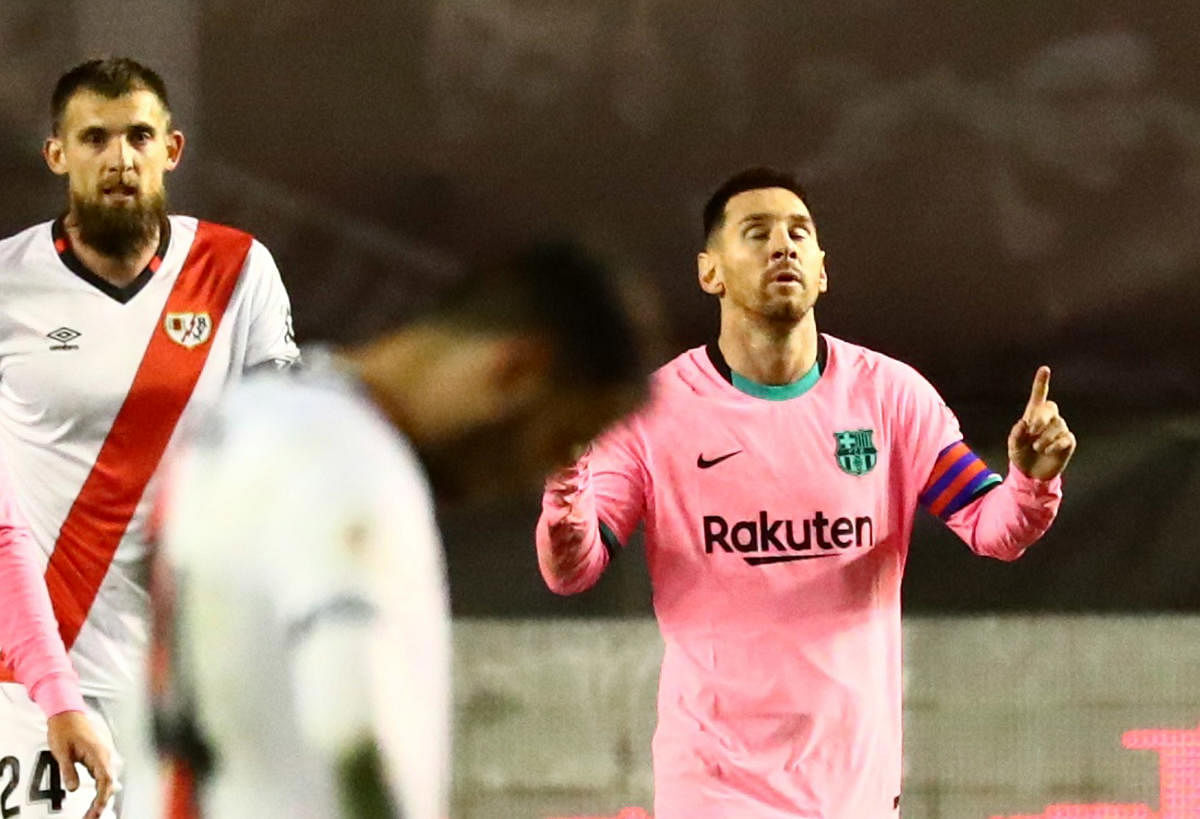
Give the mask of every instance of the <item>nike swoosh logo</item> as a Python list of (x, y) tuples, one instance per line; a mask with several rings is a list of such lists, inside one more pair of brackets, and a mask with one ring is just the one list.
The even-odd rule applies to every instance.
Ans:
[(710, 460), (705, 458), (701, 453), (697, 459), (697, 466), (701, 469), (707, 469), (742, 452), (740, 449), (735, 451), (722, 455)]

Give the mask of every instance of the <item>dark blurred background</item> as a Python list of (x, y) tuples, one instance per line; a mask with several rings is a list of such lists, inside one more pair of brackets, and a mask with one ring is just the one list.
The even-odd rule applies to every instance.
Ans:
[[(831, 290), (817, 308), (821, 329), (906, 360), (929, 377), (958, 412), (969, 440), (1001, 469), (1005, 435), (1022, 408), (1037, 364), (1053, 366), (1052, 394), (1081, 439), (1059, 524), (1034, 553), (1011, 567), (975, 558), (937, 523), (923, 519), (914, 538), (905, 595), (910, 612), (1200, 610), (1200, 229), (1200, 10), (1168, 2), (961, 2), (850, 0), (842, 3), (672, 0), (460, 0), (246, 3), (224, 0), (130, 3), (108, 0), (58, 4), (5, 0), (0, 8), (0, 235), (62, 211), (64, 189), (39, 160), (51, 86), (60, 72), (85, 57), (120, 51), (143, 59), (164, 73), (189, 147), (170, 188), (176, 209), (252, 230), (274, 251), (293, 299), (297, 333), (305, 340), (352, 340), (422, 308), (461, 276), (468, 261), (549, 232), (569, 232), (603, 251), (625, 274), (660, 361), (711, 338), (718, 313), (694, 282), (700, 206), (719, 181), (747, 164), (776, 164), (802, 173), (828, 258)], [(597, 590), (565, 602), (540, 586), (531, 535), (539, 498), (443, 512), (456, 614), (645, 614), (650, 590), (636, 545), (619, 559)]]

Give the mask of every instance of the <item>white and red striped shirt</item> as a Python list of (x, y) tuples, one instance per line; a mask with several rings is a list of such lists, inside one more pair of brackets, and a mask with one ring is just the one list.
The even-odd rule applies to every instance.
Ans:
[[(137, 677), (147, 640), (145, 563), (150, 495), (161, 461), (191, 417), (216, 400), (244, 371), (269, 362), (290, 363), (299, 357), (291, 332), (289, 300), (269, 251), (246, 233), (184, 216), (171, 216), (155, 258), (128, 287), (117, 288), (86, 270), (72, 252), (60, 222), (38, 224), (0, 243), (0, 447), (10, 473), (12, 500), (32, 532), (60, 631), (86, 695), (104, 697), (126, 692)], [(0, 666), (0, 681), (12, 680)]]

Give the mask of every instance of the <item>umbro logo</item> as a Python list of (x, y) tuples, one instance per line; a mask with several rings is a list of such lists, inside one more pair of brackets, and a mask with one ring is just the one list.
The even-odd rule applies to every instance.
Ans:
[(68, 327), (62, 326), (46, 334), (46, 336), (56, 343), (49, 348), (52, 350), (74, 350), (79, 347), (70, 343), (82, 335), (80, 332)]
[(701, 469), (706, 469), (714, 466), (742, 452), (743, 451), (739, 449), (711, 459), (706, 459), (702, 454), (698, 455), (697, 462), (697, 467)]

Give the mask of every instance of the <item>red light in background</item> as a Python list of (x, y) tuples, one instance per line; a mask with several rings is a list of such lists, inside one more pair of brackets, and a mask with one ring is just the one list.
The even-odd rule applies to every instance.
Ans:
[(991, 819), (1200, 819), (1200, 726), (1195, 730), (1179, 730), (1155, 729), (1126, 731), (1121, 738), (1124, 748), (1156, 751), (1159, 755), (1160, 787), (1158, 812), (1143, 804), (1103, 804), (1051, 805), (1042, 813), (991, 817)]

